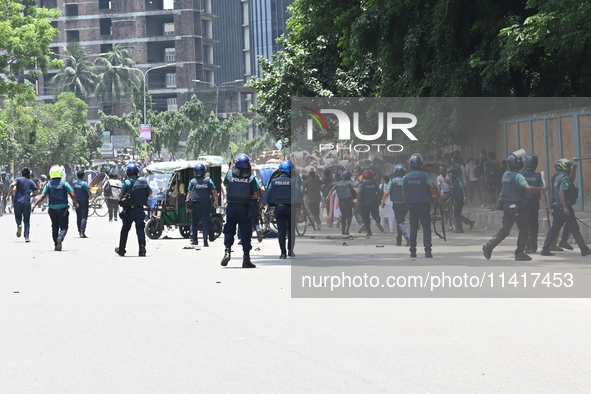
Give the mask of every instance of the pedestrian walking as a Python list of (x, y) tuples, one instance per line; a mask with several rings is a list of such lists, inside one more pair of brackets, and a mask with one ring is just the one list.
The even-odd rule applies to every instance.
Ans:
[(338, 199), (339, 208), (341, 212), (341, 225), (342, 235), (350, 235), (349, 231), (353, 215), (354, 200), (356, 196), (355, 185), (351, 180), (351, 173), (346, 170), (342, 174), (342, 179), (336, 182), (327, 194), (327, 205), (331, 194), (336, 191)]
[(218, 208), (218, 194), (214, 183), (209, 177), (205, 177), (206, 168), (204, 164), (195, 164), (194, 171), (195, 178), (190, 181), (186, 201), (187, 205), (190, 207), (192, 220), (191, 225), (191, 243), (198, 246), (198, 227), (200, 220), (202, 224), (202, 230), (204, 243), (204, 247), (208, 247), (208, 237), (210, 229), (211, 220), (210, 213), (213, 198), (213, 204), (214, 208)]
[(450, 183), (449, 188), (454, 210), (454, 214), (455, 226), (454, 233), (464, 233), (463, 224), (468, 224), (471, 230), (473, 229), (475, 222), (468, 219), (462, 215), (463, 206), (467, 203), (464, 184), (463, 180), (459, 176), (461, 169), (455, 164), (447, 170), (450, 177)]
[(31, 213), (48, 195), (48, 213), (50, 217), (52, 225), (52, 238), (54, 242), (54, 251), (61, 251), (63, 242), (68, 231), (69, 219), (69, 213), (68, 194), (76, 207), (78, 207), (77, 199), (71, 186), (63, 179), (62, 168), (59, 166), (53, 166), (50, 170), (50, 180), (45, 186), (40, 197), (31, 208)]
[(116, 221), (118, 220), (119, 210), (119, 206), (118, 202), (121, 189), (122, 185), (120, 180), (118, 180), (118, 176), (116, 170), (109, 173), (109, 178), (104, 187), (105, 191), (105, 196), (107, 204), (109, 215), (109, 222)]
[(8, 194), (6, 198), (8, 200), (9, 196), (11, 196), (14, 189), (14, 213), (17, 226), (17, 237), (21, 237), (23, 222), (24, 224), (24, 234), (25, 242), (30, 242), (30, 226), (31, 204), (31, 198), (38, 195), (38, 189), (35, 183), (30, 178), (31, 174), (29, 168), (26, 167), (21, 170), (21, 176), (16, 178), (12, 184), (10, 184)]
[[(394, 233), (396, 225), (394, 212), (392, 207), (390, 204), (386, 205), (381, 204), (381, 201), (379, 201), (379, 213), (380, 217), (388, 220), (389, 230), (390, 228), (390, 233)], [(386, 193), (390, 181), (390, 177), (386, 175), (382, 175), (381, 180), (379, 187), (379, 195), (383, 197)]]
[[(539, 221), (540, 198), (543, 200), (547, 214), (549, 214), (549, 207), (546, 195), (545, 193), (536, 192), (534, 193), (526, 191), (526, 198), (524, 204), (524, 209), (528, 223), (529, 237), (526, 247), (525, 253), (527, 254), (536, 253), (538, 246), (537, 237), (538, 239)], [(530, 186), (539, 187), (543, 187), (543, 182), (541, 174), (536, 172), (538, 164), (538, 157), (534, 154), (529, 154), (523, 159), (525, 171), (523, 175)]]
[(243, 255), (243, 268), (256, 268), (256, 265), (252, 264), (250, 257), (252, 229), (248, 208), (253, 196), (260, 197), (260, 191), (261, 185), (252, 173), (249, 156), (243, 154), (238, 157), (232, 170), (227, 173), (223, 183), (226, 185), (227, 197), (226, 222), (223, 229), (224, 237), (225, 253), (220, 265), (226, 266), (231, 259), (231, 248), (234, 242), (234, 237), (236, 233), (237, 227), (240, 227), (240, 234), (242, 243)]
[(77, 179), (73, 183), (74, 195), (75, 193), (78, 204), (76, 209), (77, 221), (77, 227), (80, 238), (87, 238), (86, 234), (85, 234), (87, 223), (89, 205), (89, 201), (91, 194), (90, 185), (83, 180), (84, 176), (84, 171), (80, 170), (76, 173)]
[(316, 177), (316, 173), (313, 170), (309, 172), (309, 178), (303, 182), (303, 190), (307, 198), (307, 203), (311, 213), (317, 225), (316, 229), (321, 230), (320, 205), (322, 197), (320, 192), (323, 184), (321, 180)]
[(509, 234), (514, 224), (517, 224), (518, 230), (517, 247), (515, 251), (515, 261), (530, 261), (531, 257), (524, 252), (526, 247), (529, 233), (524, 203), (526, 198), (526, 192), (533, 192), (546, 191), (546, 187), (536, 187), (530, 186), (520, 172), (523, 168), (523, 162), (522, 158), (525, 152), (521, 153), (518, 151), (511, 154), (507, 159), (507, 163), (509, 170), (505, 172), (502, 178), (502, 186), (498, 208), (503, 210), (502, 228), (483, 246), (483, 254), (486, 259), (490, 259), (493, 249), (505, 239)]
[[(289, 161), (283, 161), (280, 165), (280, 176), (272, 180), (266, 193), (266, 198), (263, 198), (263, 202), (267, 202), (271, 205), (275, 206), (275, 215), (278, 231), (278, 239), (281, 253), (279, 259), (286, 259), (288, 254), (291, 257), (295, 257), (294, 249), (295, 243), (295, 223), (291, 219), (296, 217), (296, 212), (293, 212), (292, 208), (300, 208), (303, 201), (303, 193), (297, 188), (295, 180), (292, 175), (292, 163)], [(286, 245), (286, 237), (287, 239), (287, 248)]]
[(413, 258), (417, 257), (416, 251), (417, 243), (417, 237), (419, 222), (421, 223), (423, 234), (423, 242), (425, 250), (425, 257), (432, 258), (432, 249), (430, 204), (433, 199), (433, 195), (437, 196), (441, 206), (442, 202), (439, 191), (433, 182), (429, 174), (421, 171), (423, 164), (422, 157), (418, 154), (413, 154), (409, 160), (409, 166), (412, 170), (403, 177), (403, 199), (409, 205), (410, 235), (410, 257)]
[(382, 200), (382, 205), (383, 207), (389, 196), (393, 208), (395, 218), (397, 231), (396, 243), (397, 247), (402, 245), (402, 237), (404, 237), (406, 241), (406, 246), (410, 246), (410, 235), (405, 225), (405, 218), (408, 212), (408, 206), (404, 200), (403, 193), (403, 179), (406, 173), (406, 169), (403, 165), (399, 164), (394, 167), (394, 176), (390, 181)]
[(372, 236), (371, 223), (370, 215), (375, 220), (376, 225), (380, 232), (385, 232), (381, 224), (381, 219), (379, 213), (379, 201), (380, 203), (379, 189), (377, 184), (373, 178), (373, 174), (371, 170), (368, 169), (363, 171), (363, 176), (364, 180), (359, 185), (357, 192), (361, 201), (361, 213), (365, 229), (367, 232), (367, 236)]
[(552, 186), (552, 198), (554, 214), (554, 218), (552, 226), (546, 237), (541, 253), (544, 256), (555, 256), (549, 249), (560, 229), (564, 225), (572, 234), (580, 249), (582, 256), (586, 256), (591, 255), (591, 250), (586, 244), (582, 236), (573, 207), (578, 198), (579, 190), (575, 185), (577, 162), (581, 159), (576, 157), (571, 160), (565, 158), (558, 160), (555, 164), (555, 168), (559, 173), (556, 177)]
[(476, 165), (473, 172), (477, 179), (478, 188), (480, 193), (481, 203), (481, 207), (485, 208), (493, 203), (489, 203), (489, 197), (488, 186), (486, 182), (485, 171), (485, 164), (488, 159), (486, 150), (482, 149), (480, 152), (480, 155), (476, 162)]
[(119, 246), (115, 248), (115, 252), (121, 256), (126, 255), (126, 249), (128, 234), (133, 224), (135, 224), (139, 247), (139, 251), (138, 256), (145, 257), (147, 252), (146, 247), (145, 225), (144, 218), (146, 217), (144, 210), (148, 203), (148, 197), (153, 193), (146, 179), (139, 176), (139, 169), (135, 163), (132, 163), (127, 166), (126, 173), (128, 177), (123, 183), (119, 194), (120, 204), (123, 209), (119, 216), (122, 220), (122, 226), (120, 235)]

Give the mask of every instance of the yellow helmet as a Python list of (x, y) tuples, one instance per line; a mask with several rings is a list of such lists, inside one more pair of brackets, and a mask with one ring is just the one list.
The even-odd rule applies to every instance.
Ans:
[(50, 179), (54, 179), (57, 178), (61, 179), (62, 178), (62, 174), (61, 167), (59, 166), (52, 166), (50, 170)]

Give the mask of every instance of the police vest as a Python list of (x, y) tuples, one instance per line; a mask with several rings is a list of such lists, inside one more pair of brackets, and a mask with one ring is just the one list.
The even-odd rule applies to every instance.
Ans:
[(73, 182), (74, 189), (74, 193), (78, 202), (88, 202), (89, 200), (88, 192), (85, 189), (86, 182), (85, 182), (81, 180), (77, 180)]
[(68, 205), (67, 190), (65, 184), (65, 180), (61, 179), (59, 180), (52, 180), (48, 183), (49, 195), (49, 205)]
[(552, 189), (552, 204), (561, 204), (559, 197), (560, 187), (562, 180), (566, 177), (569, 181), (569, 189), (565, 191), (565, 201), (569, 204), (575, 204), (578, 198), (578, 194), (579, 190), (574, 185), (568, 176), (561, 172), (555, 176)]
[(353, 198), (351, 191), (350, 181), (343, 180), (338, 182), (335, 185), (335, 189), (339, 200), (349, 200)]
[(193, 179), (193, 184), (190, 197), (191, 201), (196, 202), (209, 202), (211, 198), (211, 194), (209, 188), (210, 178), (206, 177), (197, 177)]
[[(542, 179), (541, 174), (537, 173), (533, 171), (527, 171), (524, 173), (524, 177), (530, 186), (539, 187), (542, 183)], [(540, 198), (540, 192), (530, 192), (526, 191), (525, 193), (526, 195), (526, 199), (529, 200), (539, 200)]]
[(250, 203), (252, 194), (251, 184), (255, 177), (252, 175), (247, 178), (241, 178), (235, 177), (230, 171), (227, 176), (228, 183), (227, 188), (227, 197), (228, 201), (233, 202), (246, 203)]
[(462, 189), (459, 184), (459, 180), (460, 179), (457, 178), (453, 179), (450, 185), (450, 196), (455, 199), (463, 199), (463, 193)]
[(420, 172), (422, 173), (414, 174), (410, 173), (404, 176), (403, 180), (406, 199), (408, 203), (428, 203), (432, 201), (432, 197), (429, 186), (426, 180), (428, 174), (424, 172)]
[(363, 203), (370, 203), (376, 201), (378, 196), (378, 187), (377, 183), (373, 180), (371, 180), (362, 182), (361, 199)]
[(134, 206), (143, 206), (148, 204), (148, 181), (144, 178), (140, 178), (135, 181), (131, 190), (131, 196)]
[(515, 182), (515, 178), (519, 172), (508, 171), (503, 174), (502, 179), (502, 187), (500, 196), (499, 201), (506, 202), (521, 202), (525, 200), (525, 189), (523, 188), (520, 189)]
[(268, 202), (273, 205), (278, 205), (282, 204), (284, 205), (291, 204), (291, 193), (292, 183), (290, 177), (285, 177), (281, 176), (272, 180), (270, 186), (269, 191)]
[(397, 177), (392, 179), (392, 188), (390, 194), (390, 200), (393, 202), (404, 202), (403, 196), (402, 191), (403, 193), (403, 178), (401, 177)]

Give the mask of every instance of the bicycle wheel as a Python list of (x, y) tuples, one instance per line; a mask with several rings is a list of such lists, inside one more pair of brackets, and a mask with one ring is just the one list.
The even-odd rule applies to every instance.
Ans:
[(103, 217), (107, 216), (108, 212), (107, 202), (106, 201), (104, 197), (101, 196), (96, 198), (92, 205), (97, 216), (102, 217)]
[(297, 213), (296, 218), (291, 218), (296, 221), (295, 226), (297, 235), (302, 236), (306, 233), (307, 227), (308, 218), (307, 217), (303, 211), (303, 209), (301, 209), (297, 211)]

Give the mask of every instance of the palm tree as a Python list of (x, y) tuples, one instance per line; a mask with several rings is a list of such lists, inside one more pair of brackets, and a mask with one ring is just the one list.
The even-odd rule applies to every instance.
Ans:
[(102, 102), (104, 108), (108, 108), (112, 114), (114, 104), (121, 96), (126, 95), (131, 96), (131, 87), (133, 83), (140, 85), (138, 76), (135, 71), (130, 69), (135, 67), (135, 63), (130, 57), (128, 49), (115, 45), (109, 55), (97, 58), (94, 63), (95, 64), (94, 71), (97, 76), (97, 84), (95, 90), (95, 97)]
[(84, 48), (76, 41), (70, 41), (65, 51), (64, 68), (59, 70), (59, 72), (48, 81), (54, 86), (54, 93), (55, 97), (59, 96), (62, 92), (73, 92), (77, 97), (86, 98), (93, 91), (96, 80), (96, 76), (93, 71), (94, 67), (92, 62), (88, 59)]

